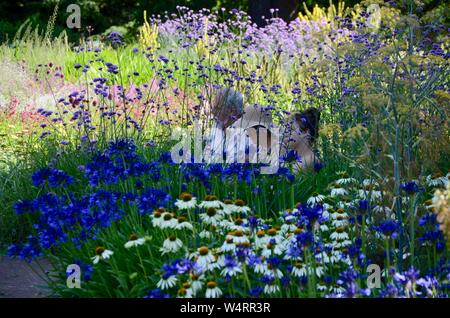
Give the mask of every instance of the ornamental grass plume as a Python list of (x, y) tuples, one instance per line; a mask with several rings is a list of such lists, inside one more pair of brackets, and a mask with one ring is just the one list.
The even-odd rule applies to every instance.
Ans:
[(433, 206), (433, 210), (437, 215), (437, 220), (440, 225), (440, 229), (444, 234), (447, 238), (447, 241), (450, 242), (450, 208), (449, 204), (450, 200), (450, 192), (449, 185), (448, 183), (445, 190), (435, 190), (434, 196), (432, 200)]

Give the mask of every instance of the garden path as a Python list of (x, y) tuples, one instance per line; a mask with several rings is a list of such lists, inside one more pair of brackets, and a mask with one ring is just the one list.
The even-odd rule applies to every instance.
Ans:
[[(38, 275), (42, 276), (40, 268), (36, 262), (29, 264), (25, 261), (17, 259), (12, 259), (8, 257), (0, 255), (0, 298), (39, 298), (48, 296), (51, 293), (45, 288), (46, 284), (44, 280)], [(50, 270), (50, 264), (45, 259), (41, 259), (39, 262), (45, 270)], [(35, 271), (39, 273), (39, 275), (35, 273)]]

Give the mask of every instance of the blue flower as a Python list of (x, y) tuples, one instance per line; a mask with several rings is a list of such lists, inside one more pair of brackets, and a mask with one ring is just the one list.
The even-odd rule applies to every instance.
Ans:
[(415, 193), (419, 191), (420, 189), (417, 183), (413, 181), (409, 182), (408, 182), (401, 184), (400, 188), (409, 194)]
[(170, 195), (163, 191), (159, 189), (153, 188), (148, 188), (143, 191), (137, 200), (137, 205), (140, 213), (143, 214), (153, 213), (154, 210), (160, 207), (164, 207), (170, 200)]
[(383, 222), (377, 227), (375, 227), (376, 231), (377, 231), (385, 235), (386, 236), (394, 238), (397, 236), (397, 232), (399, 229), (399, 225), (396, 221), (392, 220), (387, 220)]

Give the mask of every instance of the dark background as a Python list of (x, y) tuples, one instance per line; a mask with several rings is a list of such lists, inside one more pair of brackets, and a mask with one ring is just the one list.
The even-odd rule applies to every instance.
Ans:
[[(112, 26), (127, 26), (132, 37), (143, 21), (143, 11), (147, 10), (148, 15), (169, 12), (175, 12), (177, 5), (187, 6), (195, 10), (206, 8), (212, 9), (222, 7), (229, 9), (236, 8), (246, 11), (252, 16), (252, 20), (259, 25), (264, 24), (261, 15), (270, 16), (269, 8), (280, 8), (279, 16), (287, 21), (296, 17), (299, 10), (303, 10), (303, 1), (311, 8), (317, 3), (322, 7), (328, 7), (330, 0), (195, 0), (78, 0), (60, 0), (58, 16), (55, 25), (54, 34), (58, 34), (64, 29), (68, 30), (70, 41), (77, 41), (80, 37), (80, 32), (85, 32), (88, 25), (93, 27), (93, 34), (100, 34), (106, 31)], [(32, 0), (16, 1), (0, 0), (0, 42), (4, 42), (13, 37), (19, 27), (28, 17), (33, 25), (45, 29), (49, 18), (52, 14), (57, 0), (46, 0), (36, 1)], [(65, 22), (69, 14), (66, 10), (67, 6), (72, 3), (78, 4), (81, 9), (81, 17), (82, 31), (65, 29)], [(440, 0), (425, 0), (427, 10), (439, 4)], [(345, 0), (346, 6), (353, 6), (359, 0)], [(339, 0), (333, 0), (336, 5)], [(400, 3), (405, 0), (396, 0)]]

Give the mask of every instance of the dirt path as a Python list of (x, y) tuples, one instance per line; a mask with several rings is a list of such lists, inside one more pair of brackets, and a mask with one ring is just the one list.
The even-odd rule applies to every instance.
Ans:
[[(50, 292), (45, 287), (46, 283), (40, 276), (42, 272), (36, 262), (31, 263), (32, 268), (36, 270), (39, 274), (38, 276), (30, 267), (29, 264), (24, 261), (17, 259), (13, 259), (4, 256), (0, 256), (0, 298), (36, 298), (49, 296)], [(49, 270), (51, 265), (45, 260), (40, 260), (39, 262), (44, 269)]]

